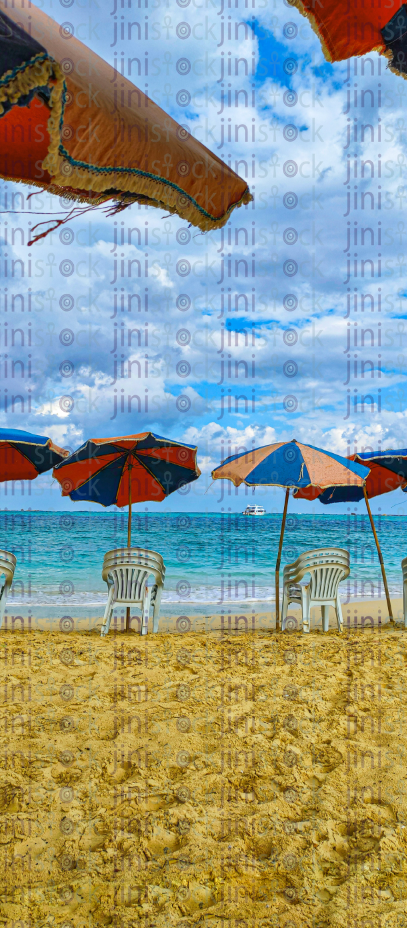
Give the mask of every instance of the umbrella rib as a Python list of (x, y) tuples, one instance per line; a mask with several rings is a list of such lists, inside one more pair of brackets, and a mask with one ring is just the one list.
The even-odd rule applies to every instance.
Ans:
[[(17, 449), (13, 449), (13, 446), (14, 442), (6, 441), (5, 440), (4, 444), (8, 444), (10, 448), (14, 450), (18, 450), (18, 453), (29, 463), (34, 467), (35, 467), (35, 465), (25, 453), (19, 448)], [(35, 443), (31, 443), (33, 447), (35, 447)], [(43, 448), (47, 446), (39, 446)], [(37, 475), (39, 475), (39, 472), (37, 472)], [(29, 443), (25, 443), (23, 444), (27, 444)]]
[[(156, 442), (162, 442), (169, 447), (175, 446), (197, 451), (197, 446), (190, 446), (182, 442), (178, 442), (174, 439), (168, 439), (160, 436), (156, 436), (153, 432), (148, 432), (147, 434), (152, 436)], [(141, 449), (144, 450), (150, 450), (148, 449)]]
[(138, 462), (149, 474), (159, 485), (165, 494), (165, 489), (160, 480), (156, 476), (150, 469), (147, 465), (147, 464), (140, 460), (136, 452), (133, 452), (134, 456), (137, 460)]
[[(100, 457), (102, 457), (102, 455), (95, 454), (93, 457), (77, 458), (76, 461), (70, 461), (67, 459), (61, 462), (61, 466), (58, 465), (58, 470), (62, 470), (62, 466), (66, 466), (72, 464), (78, 464), (82, 463), (87, 460), (96, 460)], [(112, 454), (116, 453), (120, 455), (125, 454), (131, 453), (127, 449), (119, 448), (112, 442), (111, 443), (115, 451), (111, 452)], [(100, 469), (101, 471), (104, 467), (113, 462), (108, 462), (108, 464), (102, 465)], [(105, 444), (109, 443), (109, 440), (106, 440)], [(100, 444), (95, 447), (102, 447)], [(76, 455), (79, 452), (75, 452)]]
[[(118, 441), (122, 441), (133, 437), (131, 436), (124, 436), (120, 439), (116, 440), (107, 438), (97, 444), (97, 447), (101, 447), (105, 444), (112, 444), (112, 446), (117, 448), (120, 452), (124, 451), (128, 453), (134, 453), (140, 443), (143, 439), (136, 438), (134, 442), (135, 448), (134, 450), (123, 449), (123, 447), (116, 442)], [(145, 437), (152, 436), (157, 443), (160, 442), (169, 448), (174, 446), (188, 449), (197, 452), (197, 446), (190, 446), (172, 439), (170, 440), (156, 436), (151, 432), (147, 432)], [(145, 451), (146, 453), (153, 452), (154, 449), (143, 448), (141, 451)]]
[[(165, 494), (165, 490), (161, 483), (150, 470), (144, 462), (140, 461), (138, 457), (134, 451), (130, 452), (137, 460), (138, 464), (144, 468), (149, 474), (149, 475), (153, 477), (159, 485)], [(116, 500), (117, 500), (122, 482), (124, 479), (125, 470), (123, 469), (118, 484), (116, 496)]]
[[(73, 489), (77, 490), (81, 488), (90, 480), (95, 477), (110, 466), (112, 464), (117, 462), (118, 458), (116, 458), (112, 461), (110, 461), (100, 466), (100, 467), (94, 474), (86, 475), (88, 476)], [(126, 451), (122, 454), (129, 454)], [(71, 462), (74, 463), (83, 463), (81, 462)]]
[[(158, 462), (163, 462), (163, 459), (158, 457), (154, 458), (154, 454), (155, 453), (151, 453), (155, 449), (141, 449), (131, 453), (133, 453), (136, 456), (144, 457), (144, 455), (153, 458)], [(187, 464), (167, 461), (168, 466), (175, 464), (176, 466), (184, 468), (186, 470), (192, 471), (196, 471), (197, 467), (196, 461), (192, 466), (188, 466)], [(190, 450), (195, 450), (194, 448)]]
[[(197, 450), (197, 446), (191, 446), (171, 440), (169, 441), (166, 439), (159, 439), (154, 436), (158, 444), (159, 440), (165, 444), (161, 447), (167, 447), (170, 449), (175, 446), (176, 447), (186, 448), (189, 450)], [(152, 448), (141, 448), (140, 450), (147, 453), (155, 450)], [(152, 432), (148, 434), (153, 434)]]
[[(165, 494), (165, 488), (158, 477), (154, 473), (142, 459), (141, 461), (137, 453), (138, 452), (132, 452), (134, 456), (138, 462), (150, 475), (159, 485)], [(177, 464), (178, 467), (183, 467), (183, 465)], [(184, 467), (185, 470), (190, 470), (192, 469)], [(170, 463), (167, 465), (170, 466)], [(119, 485), (120, 487), (120, 482)]]

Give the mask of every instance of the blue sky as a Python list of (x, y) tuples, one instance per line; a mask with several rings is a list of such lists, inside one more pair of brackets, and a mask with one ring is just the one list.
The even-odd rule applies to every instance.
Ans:
[[(174, 216), (136, 205), (113, 219), (100, 210), (75, 219), (31, 248), (32, 276), (27, 278), (28, 201), (11, 196), (29, 189), (6, 183), (0, 186), (2, 218), (0, 262), (4, 276), (4, 259), (26, 261), (20, 292), (32, 291), (31, 347), (29, 351), (27, 315), (4, 313), (0, 347), (3, 377), (0, 423), (51, 435), (60, 444), (73, 450), (88, 438), (150, 430), (198, 445), (203, 476), (185, 497), (176, 494), (168, 500), (168, 509), (243, 509), (249, 497), (242, 490), (220, 502), (218, 487), (210, 487), (210, 471), (229, 450), (293, 438), (343, 454), (371, 447), (406, 446), (404, 377), (407, 325), (404, 320), (407, 271), (404, 181), (407, 175), (404, 129), (406, 83), (386, 70), (386, 60), (372, 53), (366, 65), (352, 63), (349, 82), (346, 62), (332, 65), (325, 62), (317, 37), (296, 9), (284, 4), (265, 4), (249, 15), (244, 6), (223, 12), (215, 0), (205, 7), (168, 0), (165, 5), (114, 13), (113, 5), (93, 3), (86, 6), (43, 0), (42, 8), (61, 23), (70, 22), (76, 35), (111, 63), (148, 58), (148, 75), (139, 78), (150, 96), (248, 180), (255, 203), (235, 211), (225, 229), (203, 235)], [(21, 391), (17, 375), (10, 380), (11, 355), (5, 344), (4, 321), (13, 329), (24, 327), (25, 343), (17, 352), (28, 370), (28, 354), (32, 354), (32, 413), (4, 413), (4, 388), (12, 395)], [(33, 483), (30, 497), (2, 486), (2, 505), (19, 508), (70, 508), (49, 476)], [(375, 277), (369, 284), (376, 306), (348, 314), (348, 286), (353, 300), (355, 280), (346, 283), (349, 263), (373, 260)], [(114, 26), (123, 14), (125, 23), (148, 16), (149, 40), (115, 42)], [(115, 280), (115, 259), (143, 263), (148, 254), (148, 276)], [(68, 204), (39, 192), (30, 201), (32, 213), (64, 214)], [(281, 490), (256, 491), (255, 499), (271, 511), (282, 510)], [(347, 215), (347, 194), (354, 195), (355, 177), (347, 184), (348, 162), (353, 170), (357, 159), (358, 208)], [(383, 512), (403, 511), (405, 496), (399, 492), (379, 501)], [(115, 414), (122, 395), (140, 397), (141, 410)], [(140, 296), (142, 312), (121, 313), (120, 296)], [(180, 20), (192, 27), (188, 42), (176, 35)], [(347, 147), (347, 132), (357, 118), (358, 139)], [(222, 24), (229, 24), (235, 39), (222, 41)], [(293, 503), (293, 508), (309, 512), (319, 504)], [(222, 95), (230, 90), (232, 107), (222, 108)], [(114, 379), (122, 364), (131, 377)], [(72, 262), (74, 272), (64, 276), (64, 261)], [(66, 395), (74, 402), (68, 411), (61, 400)], [(372, 126), (361, 142), (361, 124)], [(231, 255), (233, 278), (225, 277)], [(148, 312), (143, 303), (148, 286)]]

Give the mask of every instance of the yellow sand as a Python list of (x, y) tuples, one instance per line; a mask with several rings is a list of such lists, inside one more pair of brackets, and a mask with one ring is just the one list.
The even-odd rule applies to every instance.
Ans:
[(198, 633), (148, 635), (112, 634), (102, 640), (94, 633), (2, 632), (0, 639), (2, 734), (0, 777), (1, 866), (0, 923), (8, 926), (116, 926), (121, 928), (201, 925), (207, 928), (328, 928), (398, 928), (404, 924), (407, 891), (405, 722), (407, 632), (388, 627), (364, 631), (280, 635), (266, 630), (242, 634)]

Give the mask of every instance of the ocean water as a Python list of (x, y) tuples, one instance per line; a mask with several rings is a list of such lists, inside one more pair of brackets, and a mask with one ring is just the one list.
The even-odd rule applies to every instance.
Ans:
[[(280, 515), (249, 517), (239, 514), (155, 514), (134, 512), (132, 524), (132, 544), (161, 552), (167, 567), (163, 603), (178, 605), (200, 604), (213, 610), (231, 604), (246, 604), (272, 603), (274, 596), (274, 569), (277, 553), (281, 521)], [(19, 512), (1, 511), (0, 516), (0, 547), (17, 554), (17, 566), (9, 605), (31, 607), (59, 605), (71, 610), (76, 606), (95, 606), (106, 602), (106, 586), (101, 576), (104, 553), (127, 543), (127, 513), (118, 511), (95, 513)], [(313, 548), (333, 545), (349, 549), (351, 557), (351, 575), (341, 586), (343, 600), (359, 598), (383, 598), (384, 594), (377, 552), (367, 515), (304, 515), (288, 514), (281, 565), (295, 561), (300, 553)], [(400, 597), (402, 589), (400, 561), (407, 554), (406, 517), (381, 515), (376, 521), (391, 593)]]

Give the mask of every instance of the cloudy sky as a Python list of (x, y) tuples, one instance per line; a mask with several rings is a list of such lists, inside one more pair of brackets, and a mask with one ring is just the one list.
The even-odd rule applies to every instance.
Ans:
[[(344, 454), (365, 448), (405, 447), (405, 386), (407, 327), (405, 320), (407, 166), (405, 105), (407, 84), (386, 69), (386, 60), (372, 53), (368, 60), (328, 65), (310, 25), (285, 1), (225, 5), (219, 0), (153, 0), (145, 10), (118, 3), (43, 0), (43, 9), (111, 63), (123, 68), (164, 109), (248, 180), (255, 202), (234, 211), (226, 228), (205, 235), (174, 216), (135, 205), (112, 219), (99, 210), (74, 219), (31, 248), (31, 277), (19, 280), (20, 293), (32, 292), (31, 347), (28, 342), (27, 313), (2, 314), (1, 357), (3, 368), (0, 423), (50, 435), (57, 443), (73, 450), (88, 438), (127, 434), (149, 429), (199, 446), (199, 462), (204, 475), (185, 497), (174, 493), (166, 508), (216, 511), (223, 505), (239, 511), (252, 498), (242, 489), (221, 500), (218, 485), (210, 487), (210, 470), (228, 454), (277, 440), (296, 439)], [(1, 189), (2, 229), (1, 262), (22, 259), (28, 268), (27, 226), (48, 217), (27, 214), (65, 214), (71, 209), (64, 201), (39, 192), (28, 201), (11, 195), (18, 191), (26, 197), (30, 189), (3, 183)], [(70, 501), (60, 502), (59, 490), (48, 476), (32, 485), (30, 498), (2, 485), (3, 507), (70, 508)], [(117, 260), (148, 259), (148, 277), (125, 278), (123, 292), (141, 296), (142, 312), (120, 313), (121, 280), (116, 279)], [(24, 359), (26, 373), (31, 353), (32, 412), (11, 416), (4, 411), (4, 388), (10, 396), (24, 391), (17, 364), (11, 377), (11, 360)], [(148, 39), (120, 40), (121, 24), (148, 21)], [(281, 510), (282, 491), (258, 490), (254, 499), (271, 511)], [(120, 413), (121, 393), (142, 397), (142, 412)], [(403, 511), (405, 495), (398, 492), (381, 501), (384, 512)], [(10, 349), (10, 330), (24, 329), (25, 345)], [(295, 503), (295, 509), (310, 512), (320, 504)], [(143, 62), (140, 78), (132, 58)], [(132, 375), (121, 379), (121, 363)]]

